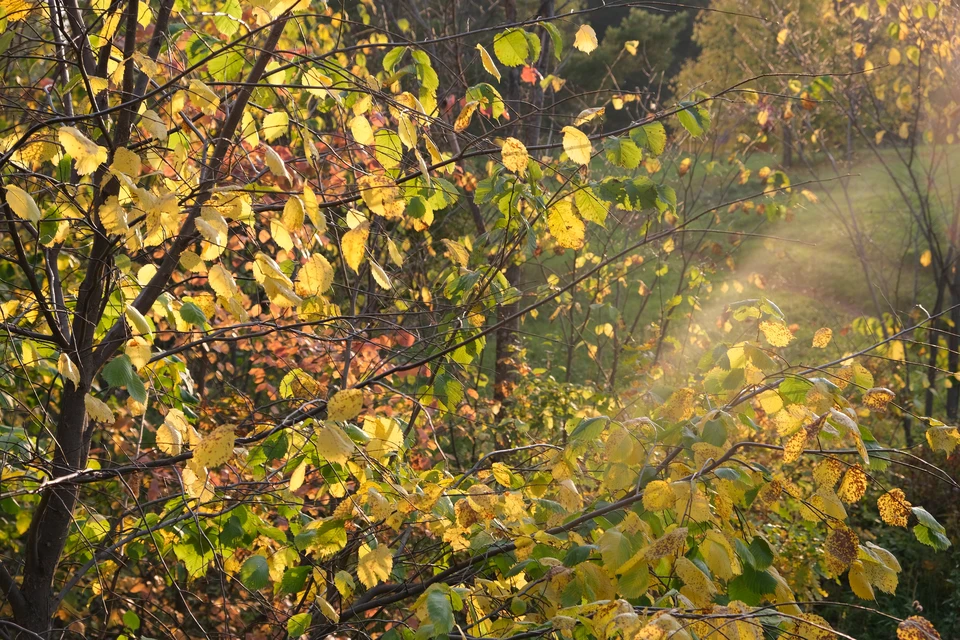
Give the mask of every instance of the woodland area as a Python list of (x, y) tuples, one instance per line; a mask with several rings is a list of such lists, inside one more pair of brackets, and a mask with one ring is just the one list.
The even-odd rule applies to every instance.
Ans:
[(327, 638), (566, 640), (928, 640), (960, 638), (960, 171), (960, 8), (949, 0), (195, 0), (0, 0), (0, 639)]

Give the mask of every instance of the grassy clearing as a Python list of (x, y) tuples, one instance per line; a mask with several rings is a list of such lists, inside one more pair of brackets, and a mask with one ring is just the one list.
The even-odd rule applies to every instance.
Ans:
[[(856, 316), (875, 316), (878, 311), (898, 314), (906, 323), (916, 301), (929, 305), (932, 294), (930, 269), (921, 267), (919, 258), (923, 248), (914, 244), (914, 222), (882, 163), (903, 167), (894, 149), (888, 149), (879, 159), (866, 154), (839, 179), (829, 164), (821, 162), (811, 168), (796, 167), (789, 172), (793, 184), (816, 181), (803, 187), (815, 194), (816, 201), (807, 200), (785, 220), (770, 221), (754, 212), (719, 210), (720, 228), (762, 234), (768, 238), (743, 238), (733, 253), (733, 269), (723, 265), (712, 275), (713, 291), (700, 296), (697, 320), (707, 325), (729, 302), (762, 296), (773, 299), (785, 313), (789, 323), (798, 325), (795, 356), (804, 360), (820, 360), (863, 348), (867, 340), (844, 330)], [(602, 346), (606, 338), (596, 335), (593, 328), (606, 321), (614, 307), (629, 326), (642, 303), (636, 291), (641, 281), (651, 285), (660, 266), (656, 249), (644, 251), (645, 263), (628, 275), (619, 304), (615, 295), (608, 296), (609, 308), (594, 308), (584, 331), (586, 339)], [(548, 366), (551, 373), (562, 380), (566, 349), (556, 321), (549, 318), (549, 311), (525, 320), (524, 331), (558, 340), (525, 340), (531, 366)], [(678, 267), (662, 274), (637, 327), (659, 320), (664, 303), (674, 295), (680, 282)], [(754, 174), (745, 186), (737, 186), (723, 196), (728, 200), (758, 192), (763, 185), (755, 176), (762, 166), (775, 166), (776, 159), (766, 154), (755, 154), (746, 165)], [(574, 359), (572, 380), (587, 380), (597, 373), (597, 366), (582, 345)], [(835, 329), (835, 343), (827, 354), (806, 348), (813, 333), (822, 325)], [(949, 169), (960, 161), (960, 151), (952, 149), (940, 159), (931, 177), (941, 184), (949, 184)], [(567, 273), (570, 253), (544, 261), (545, 268)], [(531, 267), (526, 270), (526, 279), (535, 285), (543, 281), (543, 270)], [(696, 211), (718, 203), (709, 196), (701, 199)], [(719, 235), (710, 238), (729, 248), (732, 237)], [(862, 260), (850, 236), (861, 237)], [(693, 179), (704, 169), (702, 164), (692, 167)], [(685, 302), (674, 314), (682, 316), (689, 308)], [(941, 202), (953, 202), (949, 194), (940, 194)], [(592, 301), (581, 295), (583, 309)], [(869, 287), (864, 262), (873, 286)], [(622, 243), (629, 238), (615, 238)]]

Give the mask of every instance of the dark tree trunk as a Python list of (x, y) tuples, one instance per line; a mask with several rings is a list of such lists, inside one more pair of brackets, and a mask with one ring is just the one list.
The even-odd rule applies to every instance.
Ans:
[[(16, 613), (17, 622), (34, 633), (42, 634), (49, 632), (58, 603), (54, 589), (54, 579), (61, 555), (73, 521), (78, 492), (77, 485), (57, 484), (44, 492), (27, 534), (21, 593), (26, 604), (24, 610)], [(82, 382), (79, 390), (71, 384), (64, 391), (56, 435), (56, 447), (54, 458), (53, 479), (60, 478), (85, 468), (90, 444), (90, 435), (84, 402), (85, 386)]]

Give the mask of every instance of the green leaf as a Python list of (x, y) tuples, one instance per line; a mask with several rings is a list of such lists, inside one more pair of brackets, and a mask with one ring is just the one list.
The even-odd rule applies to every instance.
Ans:
[(343, 520), (335, 519), (319, 521), (319, 524), (313, 523), (295, 536), (295, 546), (302, 551), (310, 550), (315, 552), (323, 559), (336, 553), (345, 547), (347, 540), (346, 531)]
[(384, 57), (382, 63), (383, 69), (388, 73), (392, 73), (397, 63), (406, 51), (408, 47), (402, 46), (391, 49)]
[(514, 67), (523, 65), (529, 57), (529, 42), (527, 38), (527, 34), (521, 29), (507, 29), (496, 37), (494, 41), (494, 52), (501, 63), (506, 66)]
[(523, 31), (528, 43), (528, 58), (531, 64), (535, 63), (539, 60), (541, 52), (541, 42), (540, 37), (529, 32)]
[(694, 105), (690, 103), (680, 103), (685, 108), (677, 113), (678, 120), (685, 129), (692, 135), (696, 137), (702, 136), (709, 126), (709, 114), (705, 108), (699, 105)]
[(637, 145), (645, 147), (652, 155), (657, 156), (661, 155), (664, 151), (666, 146), (667, 138), (666, 130), (661, 122), (656, 121), (631, 130), (629, 135)]
[(187, 302), (181, 306), (179, 312), (182, 319), (187, 322), (195, 326), (202, 327), (207, 324), (208, 320), (202, 310), (197, 305), (192, 302)]
[(583, 187), (574, 192), (574, 201), (578, 211), (582, 218), (604, 227), (608, 211), (608, 205), (597, 197), (590, 187)]
[(432, 588), (428, 590), (425, 603), (429, 621), (434, 627), (435, 634), (447, 634), (453, 629), (454, 623), (453, 609), (448, 595), (440, 588)]
[(619, 576), (618, 583), (619, 590), (622, 596), (631, 599), (641, 597), (647, 590), (649, 583), (649, 570), (648, 565), (644, 562), (638, 562), (627, 572)]
[(779, 384), (778, 391), (782, 398), (789, 403), (794, 403), (798, 404), (803, 403), (809, 390), (813, 388), (814, 384), (805, 378), (797, 377), (788, 377)]
[(927, 511), (921, 507), (912, 507), (911, 512), (917, 517), (921, 524), (933, 531), (937, 531), (941, 533), (945, 533), (945, 528)]
[(248, 558), (241, 567), (240, 576), (240, 582), (248, 589), (252, 591), (257, 591), (265, 587), (269, 581), (269, 568), (267, 560), (264, 556), (259, 555), (255, 555)]
[(749, 549), (753, 560), (750, 564), (759, 571), (766, 569), (772, 564), (774, 558), (774, 554), (767, 542), (763, 539), (759, 537), (754, 537), (750, 544)]
[(301, 613), (290, 617), (287, 622), (287, 627), (288, 635), (294, 639), (306, 634), (309, 629), (312, 622), (312, 615), (309, 613)]
[(913, 528), (915, 536), (918, 541), (939, 551), (945, 550), (951, 546), (950, 540), (941, 532), (932, 530), (925, 525), (919, 524)]
[(569, 435), (571, 441), (591, 441), (597, 438), (603, 431), (611, 419), (606, 416), (598, 416), (583, 419), (577, 422), (573, 421), (567, 421), (566, 430)]
[(577, 545), (568, 550), (564, 557), (563, 564), (567, 567), (572, 567), (584, 562), (589, 558), (593, 551), (597, 550), (596, 545)]
[(927, 511), (921, 507), (914, 507), (910, 510), (918, 519), (920, 523), (914, 527), (913, 531), (918, 541), (933, 548), (938, 551), (942, 551), (950, 547), (951, 543), (945, 534), (945, 528)]
[(548, 33), (552, 41), (555, 58), (559, 61), (562, 57), (562, 52), (563, 44), (561, 35), (559, 29), (553, 24), (549, 22), (544, 22), (540, 24)]
[(606, 140), (604, 144), (607, 159), (614, 164), (621, 167), (629, 169), (635, 169), (639, 164), (642, 158), (641, 151), (634, 141), (629, 138), (618, 138), (614, 137)]
[(629, 538), (625, 536), (619, 531), (615, 529), (609, 529), (597, 540), (603, 562), (606, 569), (616, 571), (634, 556), (635, 550)]
[(728, 583), (728, 595), (730, 600), (739, 600), (750, 606), (758, 606), (765, 595), (774, 593), (777, 585), (776, 579), (764, 571), (758, 571), (747, 565), (743, 567), (743, 573)]
[(238, 0), (227, 0), (219, 6), (213, 18), (214, 25), (220, 33), (229, 38), (233, 36), (238, 30), (242, 16), (242, 10)]
[(140, 628), (141, 624), (139, 616), (133, 611), (125, 611), (122, 617), (123, 622), (126, 627), (135, 632)]
[(115, 358), (103, 368), (102, 375), (111, 387), (125, 388), (133, 399), (142, 404), (146, 402), (146, 392), (144, 384), (137, 374), (129, 357), (124, 354)]
[(296, 594), (303, 590), (306, 580), (310, 573), (312, 568), (309, 566), (301, 566), (297, 567), (290, 567), (285, 570), (280, 582), (278, 590), (278, 594)]

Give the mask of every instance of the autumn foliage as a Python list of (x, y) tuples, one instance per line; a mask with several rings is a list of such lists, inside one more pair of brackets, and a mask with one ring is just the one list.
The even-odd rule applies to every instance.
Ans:
[[(0, 636), (15, 638), (260, 638), (277, 637), (730, 639), (855, 637), (827, 594), (851, 593), (901, 640), (940, 638), (923, 612), (884, 611), (884, 596), (896, 593), (905, 566), (877, 532), (902, 528), (923, 554), (948, 551), (952, 535), (900, 474), (918, 467), (955, 489), (957, 480), (937, 467), (960, 443), (958, 429), (907, 400), (919, 343), (953, 307), (942, 303), (926, 318), (878, 314), (831, 326), (797, 324), (767, 294), (762, 272), (740, 282), (737, 249), (772, 223), (799, 224), (821, 185), (770, 163), (751, 169), (780, 125), (802, 141), (844, 130), (827, 105), (849, 76), (876, 73), (888, 111), (909, 100), (915, 71), (932, 84), (913, 123), (876, 116), (903, 141), (944, 142), (955, 117), (930, 106), (956, 76), (954, 8), (915, 0), (824, 3), (830, 29), (868, 36), (850, 46), (855, 61), (881, 50), (889, 64), (808, 71), (723, 69), (722, 86), (686, 87), (704, 67), (688, 64), (673, 85), (617, 86), (618, 63), (643, 69), (644, 33), (616, 48), (593, 27), (605, 9), (586, 2), (417, 3), (272, 0), (91, 2), (2, 0), (0, 115), (0, 336), (0, 445)], [(696, 38), (737, 14), (766, 48), (822, 46), (799, 6), (782, 29), (750, 8), (718, 1), (698, 19)], [(610, 72), (588, 92), (565, 80), (565, 72), (599, 55)], [(905, 443), (898, 424), (913, 419), (920, 444)], [(933, 258), (946, 275), (954, 257)]]

